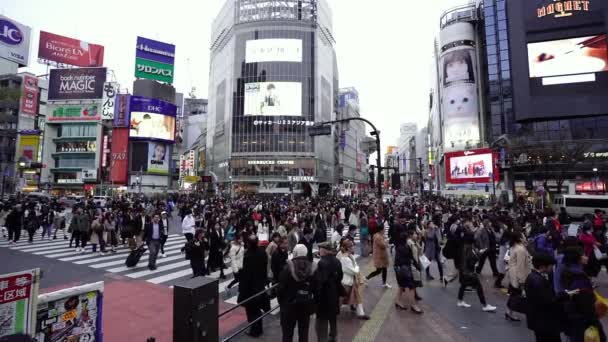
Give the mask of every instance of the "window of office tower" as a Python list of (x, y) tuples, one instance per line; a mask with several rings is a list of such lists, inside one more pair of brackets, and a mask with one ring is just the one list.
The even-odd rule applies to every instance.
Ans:
[(316, 17), (316, 0), (286, 0), (282, 1), (260, 0), (239, 0), (237, 7), (238, 13), (237, 18), (240, 23), (253, 21), (282, 20), (292, 20), (313, 21)]
[(314, 97), (315, 93), (314, 76), (315, 61), (314, 48), (314, 28), (306, 26), (281, 29), (261, 25), (236, 35), (235, 75), (240, 75), (236, 79), (232, 110), (232, 149), (234, 153), (257, 152), (313, 152), (312, 139), (306, 135), (307, 128), (314, 122)]

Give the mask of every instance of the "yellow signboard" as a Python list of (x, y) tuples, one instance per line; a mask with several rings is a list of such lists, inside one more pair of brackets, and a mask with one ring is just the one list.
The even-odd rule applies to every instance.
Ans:
[(38, 150), (40, 142), (40, 136), (36, 135), (19, 135), (19, 147), (18, 152), (19, 150), (18, 158), (25, 162), (38, 162)]
[(198, 176), (184, 176), (184, 181), (187, 183), (197, 183), (200, 179), (200, 177)]

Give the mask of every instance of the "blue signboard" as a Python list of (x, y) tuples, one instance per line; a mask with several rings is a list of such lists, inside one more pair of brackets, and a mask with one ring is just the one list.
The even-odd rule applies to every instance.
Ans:
[(138, 36), (137, 39), (136, 54), (136, 58), (140, 58), (161, 63), (173, 65), (175, 57), (175, 45), (170, 44), (162, 42), (141, 37)]

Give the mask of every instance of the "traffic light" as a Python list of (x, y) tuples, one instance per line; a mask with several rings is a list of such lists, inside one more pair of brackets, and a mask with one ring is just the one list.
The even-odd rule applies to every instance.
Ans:
[(391, 186), (393, 190), (400, 190), (401, 188), (401, 182), (399, 174), (394, 173), (394, 174), (391, 175)]

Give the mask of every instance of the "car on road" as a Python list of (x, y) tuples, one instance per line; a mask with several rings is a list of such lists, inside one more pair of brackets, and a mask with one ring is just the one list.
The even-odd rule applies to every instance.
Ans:
[(48, 203), (49, 203), (51, 199), (51, 195), (47, 193), (39, 192), (32, 192), (27, 194), (26, 198), (29, 202)]
[(100, 207), (102, 207), (102, 208), (106, 206), (106, 204), (110, 198), (109, 196), (94, 196), (93, 198), (93, 202)]
[(78, 195), (70, 195), (68, 196), (62, 197), (59, 199), (59, 203), (67, 207), (72, 207), (77, 204), (82, 203), (84, 200), (84, 196)]

